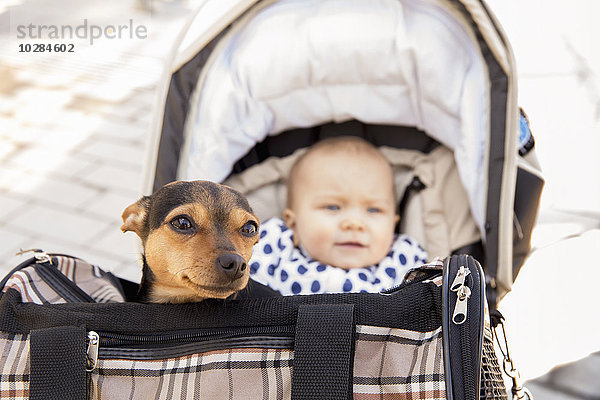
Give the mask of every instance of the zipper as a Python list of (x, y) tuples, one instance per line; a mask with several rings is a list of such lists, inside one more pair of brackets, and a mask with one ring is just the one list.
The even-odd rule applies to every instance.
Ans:
[(99, 349), (99, 344), (100, 338), (97, 332), (93, 331), (89, 331), (87, 334), (87, 338), (86, 343), (87, 341), (86, 362), (86, 372), (92, 372), (96, 368), (98, 359)]
[[(471, 333), (469, 324), (464, 324), (467, 320), (467, 305), (472, 292), (470, 287), (466, 281), (470, 273), (469, 269), (462, 264), (458, 270), (456, 277), (460, 281), (456, 288), (451, 287), (450, 290), (456, 292), (457, 297), (452, 320), (455, 325), (459, 326), (460, 336), (460, 341), (461, 359), (463, 370), (463, 383), (465, 399), (471, 399), (475, 400), (479, 387), (474, 376), (475, 365), (474, 367), (471, 354)], [(466, 262), (466, 256), (460, 256), (462, 262)]]
[(33, 266), (42, 280), (69, 303), (78, 303), (82, 302), (89, 303), (95, 303), (94, 299), (86, 293), (71, 280), (50, 263), (43, 262), (45, 263), (37, 263)]
[(2, 290), (10, 278), (17, 272), (25, 268), (40, 262), (48, 261), (51, 265), (52, 261), (51, 259), (42, 249), (30, 249), (28, 250), (21, 250), (14, 255), (16, 256), (20, 256), (30, 252), (33, 253), (33, 257), (30, 258), (21, 263), (14, 268), (7, 274), (4, 277), (0, 282), (0, 290)]
[(98, 359), (113, 358), (136, 360), (147, 360), (177, 357), (203, 352), (236, 348), (245, 348), (256, 347), (278, 349), (294, 349), (295, 326), (291, 325), (282, 326), (233, 328), (171, 332), (152, 335), (126, 334), (121, 333), (88, 331), (87, 351), (87, 369), (89, 373), (96, 368)]
[(453, 323), (457, 325), (463, 324), (467, 320), (468, 305), (468, 301), (471, 295), (471, 288), (464, 282), (470, 273), (469, 269), (464, 266), (461, 266), (458, 271), (450, 290), (456, 292), (457, 298), (452, 319)]
[[(413, 284), (422, 282), (426, 280), (432, 279), (439, 276), (442, 270), (438, 269), (418, 267), (410, 269), (405, 273), (405, 277), (403, 281), (396, 285), (387, 289), (385, 289), (379, 292), (380, 295), (390, 295), (394, 294), (405, 287)], [(421, 273), (422, 275), (415, 279), (408, 281), (406, 279), (409, 276), (414, 273)]]
[(51, 254), (39, 249), (32, 249), (28, 250), (21, 250), (15, 255), (22, 255), (30, 252), (33, 253), (33, 257), (20, 264), (9, 273), (0, 283), (0, 290), (3, 288), (10, 277), (19, 270), (32, 266), (43, 281), (60, 296), (70, 303), (90, 302), (95, 303), (94, 299), (82, 290), (76, 284), (57, 269), (53, 259), (54, 256), (62, 256), (77, 260), (79, 258), (61, 254)]
[(443, 311), (442, 325), (444, 348), (444, 358), (446, 370), (446, 387), (448, 399), (461, 399), (474, 400), (478, 399), (480, 387), (481, 353), (483, 339), (485, 288), (485, 281), (481, 268), (475, 259), (468, 255), (454, 255), (445, 259), (444, 268), (443, 299)]

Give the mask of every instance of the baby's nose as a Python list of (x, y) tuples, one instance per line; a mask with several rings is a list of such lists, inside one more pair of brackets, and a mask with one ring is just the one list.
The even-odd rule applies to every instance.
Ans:
[(363, 230), (365, 225), (364, 224), (362, 220), (358, 217), (353, 215), (349, 215), (342, 220), (341, 225), (342, 229), (347, 230)]

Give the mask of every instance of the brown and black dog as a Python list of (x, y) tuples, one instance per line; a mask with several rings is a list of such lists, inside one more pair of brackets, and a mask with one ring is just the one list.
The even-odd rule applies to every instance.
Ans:
[(121, 231), (133, 231), (141, 238), (143, 249), (142, 259), (143, 265), (142, 279), (138, 296), (141, 302), (170, 303), (196, 302), (209, 298), (225, 298), (246, 287), (249, 277), (248, 262), (258, 238), (259, 219), (255, 216), (245, 197), (232, 188), (209, 181), (178, 181), (166, 185), (150, 196), (145, 196), (126, 208), (122, 215), (123, 223)]

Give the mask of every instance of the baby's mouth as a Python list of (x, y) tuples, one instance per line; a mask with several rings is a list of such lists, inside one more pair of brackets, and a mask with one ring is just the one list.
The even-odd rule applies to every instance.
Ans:
[(366, 247), (365, 245), (359, 242), (353, 241), (348, 241), (346, 242), (342, 242), (335, 244), (338, 246), (340, 246), (346, 248), (362, 248)]

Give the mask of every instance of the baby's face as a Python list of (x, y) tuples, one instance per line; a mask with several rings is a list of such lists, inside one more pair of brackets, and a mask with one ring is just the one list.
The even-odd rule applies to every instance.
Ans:
[(291, 209), (287, 209), (284, 214), (287, 224), (293, 229), (296, 242), (306, 250), (312, 258), (322, 263), (345, 269), (358, 268), (376, 264), (386, 256), (393, 241), (396, 219), (392, 182), (392, 171), (385, 161), (369, 155), (356, 155), (338, 154), (334, 153), (324, 156), (317, 154), (306, 159), (297, 176)]

